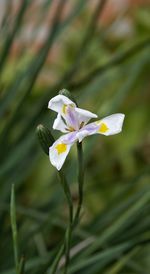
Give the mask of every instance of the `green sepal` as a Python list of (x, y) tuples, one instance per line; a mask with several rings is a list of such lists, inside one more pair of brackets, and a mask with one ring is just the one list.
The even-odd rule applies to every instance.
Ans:
[(54, 142), (55, 141), (54, 138), (51, 133), (49, 129), (41, 124), (39, 126), (38, 124), (36, 131), (38, 138), (38, 139), (43, 150), (48, 156), (49, 154), (49, 147), (52, 146), (52, 145)]

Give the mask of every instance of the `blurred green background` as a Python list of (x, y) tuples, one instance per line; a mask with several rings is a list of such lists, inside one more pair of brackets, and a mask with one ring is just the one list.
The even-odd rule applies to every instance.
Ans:
[[(72, 252), (69, 273), (88, 274), (139, 274), (148, 274), (150, 270), (150, 250), (149, 246), (150, 236), (150, 190), (149, 186), (150, 174), (150, 104), (150, 1), (85, 0), (37, 0), (24, 0), (12, 1), (0, 1), (0, 115), (1, 119), (0, 130), (0, 274), (15, 274), (14, 263), (13, 246), (10, 223), (10, 201), (11, 185), (15, 183), (16, 201), (16, 207), (20, 257), (25, 256), (25, 273), (39, 274), (50, 273), (51, 264), (56, 254), (58, 246), (63, 239), (68, 219), (68, 211), (66, 201), (59, 183), (57, 172), (41, 149), (35, 133), (37, 125), (41, 123), (51, 129), (56, 114), (47, 109), (48, 101), (63, 88), (70, 90), (78, 102), (79, 106), (98, 114), (100, 118), (112, 113), (121, 112), (126, 115), (122, 133), (108, 138), (104, 136), (93, 136), (85, 140), (83, 145), (86, 170), (84, 193), (84, 202), (80, 224), (74, 232), (71, 248)], [(76, 147), (74, 147), (68, 157), (64, 167), (72, 193), (75, 206), (77, 202), (77, 162)], [(59, 273), (63, 273), (63, 267), (64, 263), (62, 258), (59, 265)], [(55, 138), (59, 137), (59, 132), (53, 132)]]

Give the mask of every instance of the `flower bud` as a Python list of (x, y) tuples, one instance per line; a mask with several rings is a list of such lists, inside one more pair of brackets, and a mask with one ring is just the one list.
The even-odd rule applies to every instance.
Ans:
[(52, 146), (52, 145), (54, 142), (55, 141), (49, 129), (41, 124), (39, 126), (38, 124), (36, 131), (38, 138), (38, 139), (43, 150), (48, 156), (49, 154), (49, 147)]
[(63, 89), (58, 92), (60, 93), (58, 94), (63, 95), (67, 97), (71, 100), (77, 105), (77, 103), (73, 95), (66, 89)]

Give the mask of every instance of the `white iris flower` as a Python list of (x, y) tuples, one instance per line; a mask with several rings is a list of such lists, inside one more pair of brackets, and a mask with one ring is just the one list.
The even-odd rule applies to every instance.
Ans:
[(63, 95), (58, 95), (49, 100), (48, 108), (58, 113), (53, 125), (53, 128), (67, 134), (62, 135), (49, 149), (49, 157), (53, 166), (55, 166), (59, 171), (63, 165), (66, 158), (73, 144), (78, 141), (80, 142), (87, 136), (95, 134), (102, 134), (107, 136), (115, 134), (121, 132), (124, 119), (125, 115), (120, 113), (114, 114), (92, 123), (87, 124), (91, 118), (97, 118), (97, 115), (93, 113), (83, 109), (78, 108), (74, 102), (73, 102), (67, 97)]

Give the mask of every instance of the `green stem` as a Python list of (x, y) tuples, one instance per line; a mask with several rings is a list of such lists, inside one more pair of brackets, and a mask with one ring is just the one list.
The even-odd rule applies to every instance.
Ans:
[(13, 184), (12, 186), (11, 193), (10, 210), (11, 223), (12, 233), (13, 240), (14, 256), (16, 270), (16, 274), (19, 274), (19, 259), (18, 242), (17, 228), (16, 219), (16, 214), (15, 197), (15, 189)]
[(72, 225), (76, 226), (78, 224), (81, 210), (82, 206), (83, 198), (83, 192), (84, 176), (84, 167), (83, 156), (82, 143), (79, 143), (78, 141), (77, 145), (78, 161), (78, 185), (79, 197), (78, 204), (74, 220), (74, 224)]
[(70, 250), (71, 240), (72, 234), (72, 230), (73, 226), (72, 228), (72, 223), (70, 223), (66, 232), (65, 243), (65, 248), (66, 258), (64, 270), (64, 274), (67, 274), (67, 271), (70, 259)]
[(60, 260), (65, 250), (66, 252), (66, 262), (69, 262), (69, 253), (71, 238), (72, 231), (73, 213), (73, 205), (71, 193), (67, 182), (65, 177), (63, 173), (63, 171), (59, 171), (59, 175), (61, 184), (63, 188), (65, 194), (69, 209), (69, 222), (67, 230), (65, 234), (65, 239), (61, 246), (55, 259), (51, 267), (51, 272), (49, 273), (53, 274), (56, 273), (57, 267)]
[(22, 256), (19, 263), (19, 268), (18, 266), (19, 270), (19, 274), (24, 274), (25, 264), (25, 258), (26, 257)]
[(52, 274), (56, 273), (57, 267), (60, 260), (64, 252), (65, 247), (64, 242), (60, 247), (60, 248), (54, 261), (53, 260), (53, 265), (52, 263), (50, 274)]
[(62, 186), (68, 203), (69, 209), (69, 222), (67, 230), (65, 235), (65, 239), (61, 246), (60, 247), (59, 251), (52, 265), (50, 274), (51, 273), (52, 274), (56, 273), (57, 267), (61, 257), (65, 249), (66, 256), (66, 260), (64, 270), (64, 274), (67, 274), (70, 258), (70, 249), (72, 232), (76, 225), (78, 224), (81, 210), (82, 206), (83, 197), (83, 193), (84, 173), (83, 154), (82, 147), (82, 143), (77, 143), (78, 161), (78, 183), (79, 197), (77, 209), (74, 218), (73, 217), (73, 206), (72, 199), (69, 187), (64, 175), (62, 171), (59, 171), (59, 174), (61, 181)]
[(68, 228), (68, 230), (66, 236), (66, 261), (64, 270), (64, 274), (67, 274), (67, 270), (69, 265), (70, 257), (70, 250), (71, 238), (72, 232), (75, 227), (79, 222), (80, 214), (82, 206), (83, 198), (83, 192), (84, 174), (84, 169), (83, 156), (82, 143), (79, 143), (78, 141), (77, 145), (78, 161), (78, 185), (79, 197), (77, 209), (74, 217), (73, 222)]
[(64, 274), (68, 273), (67, 272), (67, 270), (70, 258), (69, 257), (69, 253), (71, 241), (72, 230), (73, 216), (73, 206), (72, 199), (69, 187), (68, 186), (67, 182), (64, 176), (62, 171), (59, 172), (59, 173), (61, 180), (62, 185), (68, 202), (69, 210), (69, 222), (67, 230), (65, 236), (65, 241), (63, 250), (65, 248), (66, 257), (66, 261), (64, 270)]
[(73, 217), (73, 205), (71, 193), (67, 182), (65, 177), (62, 171), (59, 171), (60, 180), (65, 194), (68, 204), (69, 210), (69, 218), (70, 216), (69, 221), (69, 223), (72, 223)]

